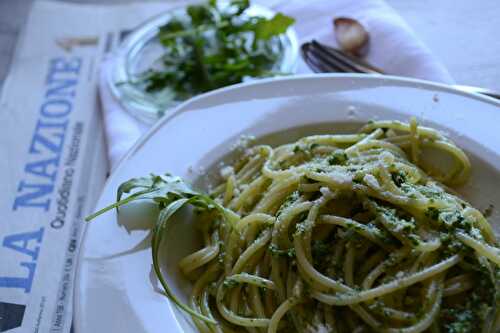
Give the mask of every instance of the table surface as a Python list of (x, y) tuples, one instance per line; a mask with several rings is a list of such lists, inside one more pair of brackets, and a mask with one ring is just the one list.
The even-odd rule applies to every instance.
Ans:
[[(457, 83), (488, 88), (500, 91), (500, 63), (498, 55), (500, 51), (500, 41), (496, 35), (500, 30), (500, 2), (496, 0), (483, 0), (479, 1), (461, 0), (421, 0), (417, 1), (399, 0), (386, 0), (391, 6), (397, 10), (400, 14), (449, 70)], [(19, 33), (28, 15), (31, 6), (34, 0), (0, 0), (0, 86), (8, 72), (14, 49)], [(128, 2), (132, 0), (64, 0), (68, 2), (91, 3), (118, 3)]]

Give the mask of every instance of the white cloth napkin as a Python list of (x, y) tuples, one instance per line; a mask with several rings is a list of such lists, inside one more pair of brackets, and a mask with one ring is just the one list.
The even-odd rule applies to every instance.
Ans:
[[(295, 28), (301, 43), (312, 39), (316, 39), (329, 45), (336, 46), (332, 22), (334, 17), (348, 17), (358, 20), (370, 34), (370, 48), (366, 60), (389, 74), (412, 77), (445, 83), (454, 83), (448, 72), (417, 37), (400, 16), (382, 0), (340, 0), (296, 1), (280, 0), (268, 2), (270, 1), (256, 1), (296, 18)], [(113, 63), (113, 54), (110, 54), (101, 65), (101, 75), (99, 88), (104, 119), (110, 165), (113, 170), (121, 159), (140, 137), (150, 126), (137, 120), (126, 112), (112, 95), (107, 85), (107, 76)], [(298, 73), (312, 73), (301, 59), (298, 68)]]
[(101, 65), (99, 84), (99, 91), (101, 104), (101, 108), (103, 115), (105, 133), (107, 146), (108, 157), (112, 171), (121, 159), (126, 153), (145, 132), (149, 129), (150, 125), (144, 123), (138, 120), (126, 111), (119, 102), (112, 94), (108, 84), (107, 78), (111, 71), (113, 60), (113, 55), (109, 54), (103, 61)]

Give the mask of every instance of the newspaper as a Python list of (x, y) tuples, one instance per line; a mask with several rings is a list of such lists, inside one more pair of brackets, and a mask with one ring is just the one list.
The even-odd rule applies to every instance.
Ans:
[(0, 224), (0, 332), (69, 332), (71, 327), (73, 284), (81, 236), (84, 226), (83, 217), (90, 212), (104, 184), (108, 170), (108, 165), (97, 93), (97, 84), (99, 65), (103, 55), (113, 49), (131, 29), (149, 17), (159, 13), (173, 3), (136, 3), (110, 6), (73, 4), (51, 1), (35, 1), (32, 10), (18, 44), (9, 75), (4, 83), (0, 101), (1, 193), (0, 208), (2, 220)]

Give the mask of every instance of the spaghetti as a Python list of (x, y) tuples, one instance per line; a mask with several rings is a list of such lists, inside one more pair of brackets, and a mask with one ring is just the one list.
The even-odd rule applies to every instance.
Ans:
[[(196, 196), (190, 192), (169, 198), (160, 208), (167, 208), (182, 199), (194, 204), (199, 214), (198, 223), (206, 246), (180, 261), (180, 270), (195, 281), (189, 305), (181, 305), (191, 313), (198, 330), (203, 333), (240, 332), (405, 332), (473, 332), (500, 333), (500, 251), (491, 226), (480, 212), (451, 192), (446, 186), (462, 184), (468, 179), (471, 166), (464, 152), (437, 130), (419, 126), (413, 118), (409, 124), (395, 121), (371, 121), (355, 134), (316, 135), (274, 148), (264, 145), (249, 148), (235, 164), (222, 169), (224, 182), (213, 190), (209, 198)], [(453, 161), (445, 171), (428, 162), (427, 153)], [(152, 182), (143, 185), (145, 194), (149, 188), (160, 187)], [(156, 233), (167, 231), (157, 227)], [(166, 293), (172, 296), (165, 282)]]

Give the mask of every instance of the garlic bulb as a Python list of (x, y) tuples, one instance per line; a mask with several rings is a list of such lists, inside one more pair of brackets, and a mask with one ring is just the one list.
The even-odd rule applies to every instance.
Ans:
[(346, 52), (356, 56), (364, 56), (368, 51), (369, 39), (369, 35), (365, 28), (356, 20), (350, 18), (342, 17), (338, 17), (333, 20), (333, 22), (336, 39), (341, 49)]

